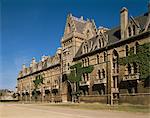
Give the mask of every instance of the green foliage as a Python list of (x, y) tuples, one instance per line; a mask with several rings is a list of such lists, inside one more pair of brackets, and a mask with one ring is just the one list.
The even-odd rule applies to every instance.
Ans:
[(43, 77), (41, 75), (37, 75), (35, 78), (35, 80), (33, 80), (35, 88), (33, 91), (33, 95), (35, 98), (39, 95), (38, 94), (36, 90), (40, 84), (43, 84)]
[(35, 87), (36, 88), (41, 84), (43, 84), (43, 77), (40, 75), (39, 75), (35, 77), (37, 79), (33, 80)]
[(81, 81), (82, 78), (82, 74), (85, 73), (91, 73), (93, 71), (94, 67), (90, 65), (91, 66), (86, 67), (82, 67), (82, 64), (80, 63), (78, 63), (74, 65), (69, 68), (72, 69), (70, 74), (69, 77), (68, 77), (71, 82), (77, 82)]
[(136, 63), (139, 67), (140, 78), (143, 79), (149, 78), (150, 76), (149, 69), (150, 71), (150, 43), (145, 43), (145, 44), (137, 46), (137, 52), (138, 53), (134, 54), (134, 49), (132, 48), (130, 49), (129, 56), (122, 58), (119, 59), (119, 64), (121, 65), (125, 65), (129, 63), (129, 64)]

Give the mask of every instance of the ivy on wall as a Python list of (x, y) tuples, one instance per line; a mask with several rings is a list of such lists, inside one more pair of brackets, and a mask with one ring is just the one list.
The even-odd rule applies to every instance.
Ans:
[(124, 66), (128, 64), (131, 64), (136, 63), (138, 66), (139, 67), (140, 79), (145, 79), (150, 78), (150, 43), (146, 43), (142, 45), (138, 45), (136, 50), (136, 54), (135, 55), (133, 46), (131, 49), (130, 47), (129, 56), (125, 57), (119, 59), (119, 63), (120, 65), (124, 65)]
[(32, 93), (36, 98), (38, 95), (38, 93), (36, 89), (37, 89), (39, 85), (43, 84), (43, 77), (41, 75), (37, 75), (35, 78), (35, 80), (33, 80), (35, 88)]
[(71, 82), (78, 82), (82, 80), (82, 75), (85, 73), (91, 73), (93, 71), (94, 67), (91, 65), (86, 67), (82, 67), (82, 64), (80, 63), (78, 63), (70, 67), (71, 71), (70, 75), (68, 76), (70, 77), (68, 77)]
[(76, 90), (74, 91), (72, 91), (72, 95), (75, 95), (77, 98), (77, 100), (80, 94), (79, 89), (79, 83), (82, 79), (82, 75), (85, 73), (90, 73), (93, 71), (94, 67), (91, 65), (86, 67), (82, 67), (82, 64), (80, 63), (78, 63), (70, 67), (71, 71), (71, 72), (68, 77), (69, 81), (73, 83), (77, 83), (75, 84), (76, 86)]
[(43, 84), (43, 77), (40, 75), (39, 75), (35, 77), (35, 80), (33, 80), (35, 88), (36, 88), (41, 84)]

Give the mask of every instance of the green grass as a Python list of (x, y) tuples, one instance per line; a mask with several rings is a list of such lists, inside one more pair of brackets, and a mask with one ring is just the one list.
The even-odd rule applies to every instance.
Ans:
[(80, 104), (76, 103), (60, 103), (56, 104), (45, 104), (46, 106), (49, 105), (47, 106), (62, 107), (70, 108), (79, 109), (94, 110), (113, 110), (118, 111), (133, 112), (137, 112), (146, 113), (150, 113), (150, 106), (138, 105), (125, 104), (112, 106), (104, 104), (96, 103), (78, 103)]

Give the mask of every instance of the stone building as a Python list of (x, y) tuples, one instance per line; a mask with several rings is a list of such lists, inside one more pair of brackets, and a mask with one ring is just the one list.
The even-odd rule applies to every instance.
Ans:
[(112, 29), (101, 27), (97, 28), (94, 21), (89, 19), (85, 20), (84, 21), (83, 17), (79, 18), (75, 17), (70, 14), (67, 17), (66, 25), (65, 27), (64, 34), (61, 40), (61, 46), (53, 57), (43, 56), (41, 62), (36, 62), (34, 58), (33, 58), (29, 68), (24, 65), (18, 76), (18, 92), (20, 100), (34, 100), (33, 97), (34, 84), (33, 82), (37, 75), (42, 75), (43, 79), (43, 84), (40, 85), (37, 90), (39, 94), (37, 100), (46, 101), (63, 101), (63, 102), (72, 100), (72, 83), (68, 81), (67, 75), (70, 73), (70, 66), (75, 64), (81, 62), (83, 67), (93, 65), (94, 69), (91, 74), (84, 73), (79, 85), (80, 90), (81, 94), (79, 100), (85, 102), (100, 102), (109, 104), (126, 102), (127, 103), (134, 103), (145, 104), (149, 103), (149, 97), (150, 93), (149, 84), (146, 86), (143, 85), (143, 81), (140, 78), (138, 64), (134, 63), (123, 66), (124, 65), (119, 65), (119, 58), (128, 56), (131, 48), (134, 49), (134, 53), (137, 54), (137, 45), (142, 45), (146, 43), (150, 43), (150, 5), (148, 5), (148, 12), (136, 17), (129, 16), (127, 8), (122, 8), (120, 12), (120, 25)]

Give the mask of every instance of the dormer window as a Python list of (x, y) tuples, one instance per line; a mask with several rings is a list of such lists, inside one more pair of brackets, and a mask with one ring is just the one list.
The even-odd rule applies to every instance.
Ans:
[(133, 35), (136, 35), (136, 27), (137, 26), (133, 25)]
[(99, 46), (101, 49), (101, 40), (99, 38)]
[(83, 47), (83, 48), (84, 51), (82, 52), (87, 53), (88, 51), (88, 44), (86, 43)]
[(128, 27), (128, 33), (129, 37), (132, 36), (132, 32), (131, 27)]
[(103, 42), (101, 42), (101, 46), (104, 47), (104, 39), (102, 37), (101, 41)]

